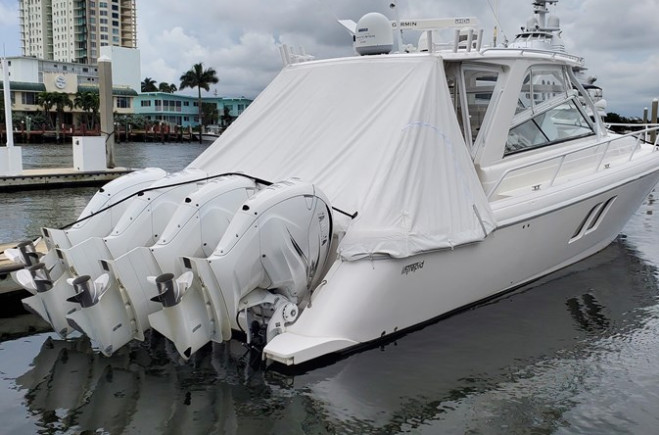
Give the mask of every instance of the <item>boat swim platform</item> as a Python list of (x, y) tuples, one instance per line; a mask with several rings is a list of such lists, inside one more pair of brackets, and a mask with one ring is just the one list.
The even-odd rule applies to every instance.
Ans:
[(81, 171), (74, 168), (51, 168), (25, 169), (17, 175), (0, 175), (0, 192), (8, 192), (28, 190), (48, 189), (68, 187), (76, 187), (95, 186), (104, 184), (118, 177), (135, 171), (131, 168), (118, 167), (88, 171)]

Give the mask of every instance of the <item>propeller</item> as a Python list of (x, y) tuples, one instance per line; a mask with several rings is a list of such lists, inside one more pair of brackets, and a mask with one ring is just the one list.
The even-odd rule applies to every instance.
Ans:
[(39, 292), (39, 293), (48, 291), (53, 287), (53, 283), (45, 264), (41, 263), (37, 263), (27, 268), (17, 271), (15, 277), (19, 284), (26, 289), (33, 291)]
[(148, 281), (155, 284), (158, 289), (158, 295), (152, 298), (151, 301), (160, 302), (165, 307), (170, 307), (174, 306), (180, 302), (182, 297), (185, 292), (192, 284), (194, 277), (193, 271), (186, 271), (175, 280), (174, 279), (174, 274), (170, 273), (166, 273), (162, 274), (157, 277), (147, 277)]
[(15, 263), (22, 264), (27, 267), (38, 264), (39, 260), (39, 256), (34, 245), (32, 241), (24, 241), (19, 243), (16, 248), (10, 248), (4, 251), (5, 256), (11, 261)]
[(90, 275), (84, 275), (74, 278), (70, 278), (66, 281), (75, 288), (76, 294), (73, 296), (67, 299), (67, 301), (80, 304), (83, 308), (87, 308), (96, 305), (109, 287), (110, 278), (108, 274), (104, 273), (94, 280), (92, 284)]

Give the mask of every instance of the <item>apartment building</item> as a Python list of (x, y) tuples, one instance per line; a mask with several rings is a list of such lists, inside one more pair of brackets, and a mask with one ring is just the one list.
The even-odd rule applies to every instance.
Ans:
[(19, 0), (19, 13), (22, 55), (47, 60), (95, 65), (100, 54), (100, 46), (114, 46), (130, 48), (137, 48), (136, 14), (135, 0), (109, 0), (105, 1), (87, 0)]

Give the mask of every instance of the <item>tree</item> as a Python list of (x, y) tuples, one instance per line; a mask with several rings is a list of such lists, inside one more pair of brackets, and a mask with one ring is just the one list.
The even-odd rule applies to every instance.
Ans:
[(37, 94), (37, 100), (36, 98), (37, 105), (41, 106), (43, 109), (44, 118), (47, 120), (47, 125), (49, 128), (52, 127), (52, 120), (49, 114), (52, 108), (55, 104), (54, 99), (56, 93), (52, 92), (44, 91)]
[(84, 92), (78, 91), (75, 96), (73, 102), (74, 106), (82, 109), (84, 113), (84, 122), (87, 129), (93, 130), (96, 126), (100, 104), (100, 97), (98, 92), (90, 91), (86, 91)]
[(59, 141), (60, 121), (62, 113), (66, 107), (73, 109), (73, 103), (69, 97), (66, 93), (58, 92), (54, 92), (53, 95), (52, 100), (54, 104), (56, 112), (56, 140)]
[(219, 113), (217, 109), (217, 105), (214, 103), (202, 103), (202, 108), (203, 118), (205, 121), (205, 125), (216, 124), (218, 123)]
[(193, 65), (192, 69), (183, 74), (180, 78), (181, 82), (179, 89), (183, 91), (186, 87), (198, 89), (198, 114), (200, 127), (199, 142), (202, 143), (202, 136), (201, 138), (202, 126), (204, 125), (203, 120), (201, 92), (202, 88), (209, 92), (210, 84), (214, 84), (219, 82), (216, 72), (212, 67), (204, 70), (202, 62)]
[(233, 122), (235, 118), (230, 114), (230, 110), (231, 110), (229, 106), (224, 106), (223, 109), (223, 114), (220, 118), (222, 122), (222, 126), (225, 128), (229, 126)]
[(161, 82), (158, 87), (159, 92), (171, 93), (176, 92), (177, 88), (175, 84), (169, 84), (165, 82)]
[(152, 79), (149, 77), (145, 77), (145, 78), (141, 83), (141, 92), (154, 92), (158, 91), (158, 89), (156, 85), (156, 81)]

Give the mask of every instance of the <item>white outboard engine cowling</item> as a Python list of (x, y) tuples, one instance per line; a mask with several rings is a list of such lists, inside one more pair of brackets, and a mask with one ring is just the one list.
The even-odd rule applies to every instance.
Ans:
[(180, 354), (186, 359), (210, 340), (219, 342), (230, 339), (232, 329), (245, 331), (249, 342), (251, 334), (267, 335), (268, 341), (297, 319), (301, 303), (320, 280), (329, 254), (332, 237), (332, 215), (329, 200), (312, 184), (294, 178), (271, 185), (258, 192), (245, 202), (235, 215), (212, 255), (207, 258), (182, 258), (184, 265), (188, 270), (177, 278), (171, 274), (163, 274), (154, 281), (159, 290), (159, 297), (153, 298), (163, 304), (163, 310), (149, 315), (149, 321), (153, 327), (174, 342)]

